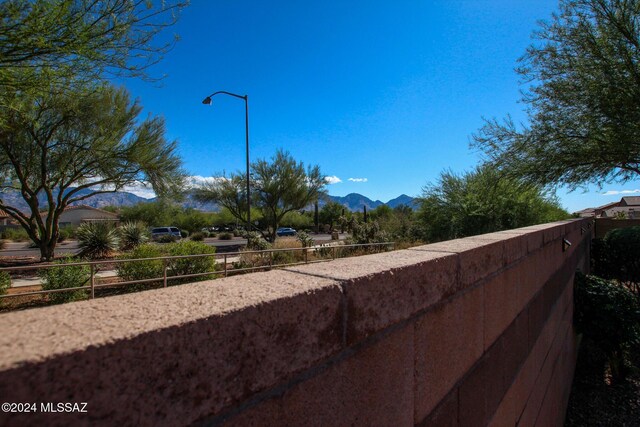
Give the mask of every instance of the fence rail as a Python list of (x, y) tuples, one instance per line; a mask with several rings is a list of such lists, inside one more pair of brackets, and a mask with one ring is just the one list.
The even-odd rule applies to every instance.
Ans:
[[(28, 296), (43, 295), (65, 292), (88, 291), (91, 299), (96, 298), (95, 289), (119, 287), (149, 283), (162, 283), (162, 287), (167, 287), (170, 281), (208, 276), (212, 277), (219, 276), (226, 277), (233, 274), (239, 274), (320, 262), (324, 262), (347, 256), (359, 255), (358, 251), (369, 253), (394, 250), (395, 242), (384, 242), (382, 243), (316, 246), (301, 248), (284, 248), (255, 251), (242, 251), (238, 252), (156, 257), (150, 258), (116, 259), (97, 261), (84, 261), (58, 264), (54, 263), (0, 268), (0, 272), (38, 271), (55, 268), (62, 268), (76, 266), (89, 266), (89, 277), (82, 286), (67, 288), (20, 292), (13, 293), (0, 296), (0, 301), (4, 299)], [(108, 283), (99, 283), (101, 278), (96, 275), (107, 266), (114, 267), (120, 264), (161, 261), (163, 274), (158, 277), (124, 281), (115, 276), (118, 280)], [(173, 274), (171, 263), (179, 260), (207, 258), (215, 258), (215, 266), (222, 262), (222, 269), (188, 274)], [(293, 258), (301, 258), (293, 262), (277, 262), (276, 256), (283, 253), (294, 253)], [(232, 267), (234, 263), (240, 267), (234, 268), (228, 268), (231, 260)], [(39, 277), (37, 273), (29, 278)], [(300, 253), (298, 257), (294, 255)]]

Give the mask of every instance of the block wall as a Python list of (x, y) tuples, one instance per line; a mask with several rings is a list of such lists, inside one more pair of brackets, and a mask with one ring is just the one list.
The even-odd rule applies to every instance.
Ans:
[(41, 403), (87, 403), (85, 413), (0, 413), (0, 425), (101, 425), (316, 426), (369, 425), (392, 426), (562, 426), (576, 358), (576, 340), (572, 324), (574, 271), (588, 269), (590, 234), (585, 220), (570, 220), (377, 254), (76, 303), (0, 315), (0, 401)]

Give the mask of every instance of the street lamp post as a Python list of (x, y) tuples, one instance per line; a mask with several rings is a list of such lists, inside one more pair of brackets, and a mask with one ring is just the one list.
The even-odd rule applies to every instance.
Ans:
[(247, 232), (251, 231), (251, 214), (250, 207), (251, 209), (250, 194), (250, 176), (249, 147), (249, 127), (248, 123), (249, 119), (248, 112), (248, 95), (243, 96), (225, 91), (217, 91), (205, 98), (202, 103), (206, 105), (212, 105), (212, 97), (219, 94), (224, 94), (245, 100), (245, 125), (246, 147), (246, 183), (247, 205)]

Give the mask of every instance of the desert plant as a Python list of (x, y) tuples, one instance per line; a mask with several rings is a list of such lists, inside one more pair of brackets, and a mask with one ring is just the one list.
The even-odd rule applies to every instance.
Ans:
[(218, 238), (221, 240), (230, 240), (234, 237), (233, 236), (231, 233), (227, 232), (223, 232), (218, 235)]
[(78, 238), (81, 256), (93, 259), (103, 258), (109, 256), (113, 252), (117, 250), (119, 245), (119, 239), (117, 230), (111, 225), (103, 223), (86, 223), (79, 226), (76, 233)]
[(180, 232), (181, 238), (187, 238), (189, 236), (189, 232), (185, 230), (181, 230)]
[(612, 381), (621, 383), (626, 378), (627, 370), (625, 360), (630, 346), (638, 341), (640, 334), (640, 307), (634, 296), (628, 289), (613, 282), (593, 276), (586, 276), (576, 272), (574, 292), (575, 307), (574, 318), (576, 329), (594, 342), (605, 354), (608, 360)]
[(247, 232), (244, 237), (247, 239), (247, 249), (252, 250), (268, 250), (271, 246), (262, 236), (259, 232)]
[(204, 240), (205, 236), (204, 232), (195, 232), (191, 234), (190, 238), (192, 241), (201, 242)]
[[(42, 290), (55, 290), (85, 286), (90, 281), (90, 271), (88, 265), (64, 265), (75, 262), (73, 258), (67, 257), (56, 262), (57, 266), (40, 270), (39, 275), (42, 281)], [(85, 299), (87, 295), (86, 291), (81, 290), (57, 292), (48, 294), (49, 301), (56, 304)]]
[(297, 234), (297, 240), (301, 243), (302, 247), (310, 247), (314, 245), (314, 240), (307, 232), (303, 231), (299, 231)]
[(5, 249), (6, 245), (7, 242), (5, 240), (1, 240), (0, 238), (0, 250), (1, 250)]
[[(204, 257), (183, 258), (175, 259), (169, 259), (168, 263), (169, 271), (171, 276), (176, 276), (212, 272), (216, 270), (217, 264), (214, 256), (208, 256)], [(197, 255), (202, 254), (213, 254), (217, 251), (215, 247), (199, 242), (184, 240), (184, 241), (173, 243), (167, 247), (168, 253), (171, 256)], [(212, 277), (207, 275), (194, 278), (189, 278), (182, 280), (188, 282), (207, 279)]]
[[(300, 250), (293, 250), (289, 251), (279, 251), (275, 252), (271, 255), (273, 264), (288, 264), (302, 261), (304, 258), (304, 253)], [(272, 246), (272, 249), (301, 249), (303, 246), (299, 239), (285, 238), (278, 238)]]
[[(162, 278), (164, 273), (163, 260), (151, 259), (149, 260), (124, 262), (117, 264), (116, 271), (119, 277), (125, 281), (132, 281), (156, 278)], [(159, 246), (146, 243), (138, 246), (125, 254), (123, 254), (118, 258), (123, 259), (133, 259), (156, 258), (165, 255)], [(147, 284), (132, 285), (132, 288), (140, 290), (145, 289)]]
[(149, 232), (145, 224), (139, 221), (130, 221), (121, 225), (118, 229), (120, 240), (120, 249), (127, 251), (147, 242), (150, 237)]

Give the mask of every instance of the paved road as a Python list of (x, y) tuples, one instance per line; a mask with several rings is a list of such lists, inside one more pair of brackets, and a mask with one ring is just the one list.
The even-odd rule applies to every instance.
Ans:
[[(37, 248), (29, 248), (29, 242), (8, 242), (3, 250), (0, 250), (0, 256), (21, 257), (37, 257), (41, 254)], [(234, 247), (246, 245), (246, 239), (235, 237), (231, 240), (221, 240), (214, 238), (208, 238), (204, 240), (206, 244), (219, 248), (219, 252), (223, 252), (228, 251)], [(56, 255), (74, 255), (80, 252), (77, 241), (70, 240), (60, 243), (56, 248)], [(315, 241), (319, 243), (327, 242), (331, 240), (330, 234), (311, 235)], [(347, 235), (341, 234), (339, 238), (344, 239)]]

